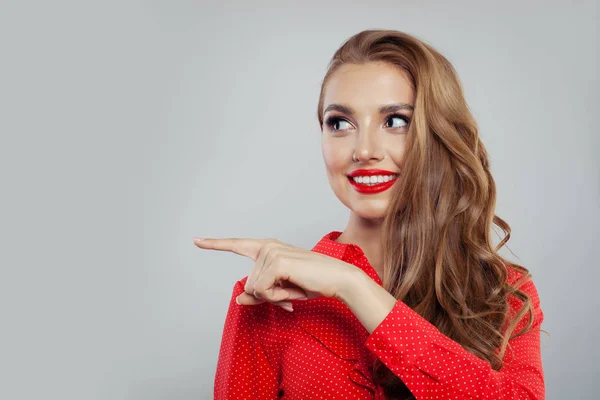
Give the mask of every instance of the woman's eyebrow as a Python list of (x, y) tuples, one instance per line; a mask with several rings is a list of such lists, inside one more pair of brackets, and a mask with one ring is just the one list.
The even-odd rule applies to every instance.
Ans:
[[(414, 111), (414, 106), (404, 103), (394, 103), (392, 104), (384, 105), (379, 108), (379, 114), (385, 114), (402, 110), (407, 110)], [(327, 106), (322, 114), (332, 110), (337, 111), (353, 116), (355, 113), (351, 107), (339, 104), (334, 103)]]

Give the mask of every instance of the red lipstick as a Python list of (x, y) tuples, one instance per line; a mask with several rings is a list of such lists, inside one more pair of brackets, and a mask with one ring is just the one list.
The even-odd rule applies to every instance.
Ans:
[[(363, 194), (373, 194), (378, 193), (384, 191), (388, 189), (394, 184), (397, 179), (398, 173), (390, 171), (378, 169), (358, 169), (353, 171), (347, 175), (350, 183), (357, 191)], [(381, 175), (385, 176), (394, 175), (393, 179), (386, 182), (379, 183), (371, 185), (355, 182), (353, 178), (359, 176), (373, 176), (375, 175)]]

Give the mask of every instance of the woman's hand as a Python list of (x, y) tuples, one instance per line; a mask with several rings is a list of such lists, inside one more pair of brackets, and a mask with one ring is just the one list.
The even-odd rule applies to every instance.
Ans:
[(194, 238), (195, 245), (204, 249), (227, 251), (248, 257), (256, 262), (248, 275), (244, 292), (237, 299), (238, 304), (249, 305), (259, 304), (267, 301), (281, 306), (291, 312), (291, 304), (290, 300), (312, 298), (320, 296), (340, 298), (340, 293), (346, 290), (351, 283), (351, 279), (359, 269), (352, 265), (335, 258), (287, 244), (275, 239), (249, 239), (245, 238), (207, 239)]

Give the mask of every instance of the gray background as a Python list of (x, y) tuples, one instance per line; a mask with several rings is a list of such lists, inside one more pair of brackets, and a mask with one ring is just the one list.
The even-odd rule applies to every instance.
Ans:
[(435, 46), (454, 63), (490, 154), (498, 191), (497, 213), (514, 228), (506, 255), (532, 270), (546, 316), (542, 346), (548, 398), (592, 399), (598, 383), (598, 272), (600, 220), (599, 107), (597, 2), (365, 1), (351, 4), (347, 1), (292, 2), (268, 1), (202, 3), (198, 1), (2, 1), (0, 12), (0, 172), (1, 178), (0, 399), (210, 399), (220, 337), (233, 284), (250, 270), (251, 261), (232, 254), (202, 251), (194, 246), (191, 237), (273, 237), (308, 249), (329, 230), (343, 230), (349, 213), (329, 189), (321, 156), (316, 107), (319, 85), (333, 52), (347, 37), (369, 27), (405, 30)]

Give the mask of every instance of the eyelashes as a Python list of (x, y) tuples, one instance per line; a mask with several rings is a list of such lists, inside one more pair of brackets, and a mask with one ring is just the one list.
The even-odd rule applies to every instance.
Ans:
[(331, 130), (336, 131), (340, 129), (334, 129), (334, 127), (337, 123), (341, 122), (345, 122), (349, 124), (349, 122), (345, 119), (341, 117), (335, 116), (331, 116), (327, 118), (325, 123), (329, 128)]
[[(328, 129), (335, 131), (342, 130), (344, 129), (334, 129), (335, 125), (341, 122), (344, 122), (350, 125), (350, 123), (345, 118), (338, 116), (330, 116), (325, 120), (325, 124), (330, 128)], [(389, 121), (395, 118), (400, 119), (404, 121), (405, 125), (398, 127), (390, 127), (388, 128), (399, 129), (407, 128), (410, 124), (410, 118), (404, 115), (400, 114), (392, 114), (387, 117), (386, 122), (386, 126)]]

